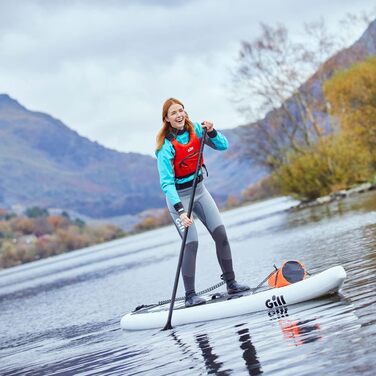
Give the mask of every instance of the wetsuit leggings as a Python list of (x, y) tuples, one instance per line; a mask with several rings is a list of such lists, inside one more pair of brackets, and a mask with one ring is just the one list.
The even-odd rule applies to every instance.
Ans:
[[(234, 280), (235, 277), (233, 269), (231, 251), (226, 232), (222, 219), (217, 206), (212, 197), (202, 182), (197, 185), (193, 207), (193, 213), (198, 217), (208, 230), (215, 242), (217, 258), (223, 274), (224, 280), (228, 282)], [(195, 291), (195, 272), (196, 258), (198, 246), (198, 239), (196, 225), (193, 223), (189, 228), (182, 264), (182, 274), (186, 293), (188, 294)], [(179, 215), (167, 199), (167, 205), (175, 225), (181, 237), (183, 237), (185, 228), (180, 219)], [(190, 197), (192, 193), (193, 188), (191, 187), (186, 189), (178, 190), (178, 193), (185, 210), (188, 210)]]

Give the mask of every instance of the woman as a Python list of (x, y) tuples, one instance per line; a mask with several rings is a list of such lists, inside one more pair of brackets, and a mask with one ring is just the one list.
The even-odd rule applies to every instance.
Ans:
[[(216, 150), (227, 150), (228, 144), (226, 137), (215, 130), (213, 123), (205, 120), (202, 124), (190, 122), (183, 105), (178, 99), (170, 98), (163, 104), (162, 117), (163, 125), (157, 136), (156, 154), (161, 187), (166, 196), (167, 205), (170, 213), (181, 237), (183, 237), (185, 227), (190, 227), (184, 252), (182, 267), (182, 273), (185, 289), (185, 306), (192, 306), (205, 303), (205, 299), (198, 296), (195, 291), (195, 267), (198, 244), (197, 230), (192, 220), (187, 214), (195, 172), (198, 161), (198, 154), (203, 133), (202, 128), (207, 128), (207, 137), (204, 143)], [(218, 261), (223, 273), (223, 278), (226, 282), (228, 293), (232, 294), (248, 290), (248, 286), (238, 284), (235, 279), (232, 263), (231, 251), (224, 225), (218, 209), (212, 197), (203, 184), (203, 178), (202, 169), (200, 169), (197, 187), (193, 205), (193, 211), (209, 231), (215, 242)]]

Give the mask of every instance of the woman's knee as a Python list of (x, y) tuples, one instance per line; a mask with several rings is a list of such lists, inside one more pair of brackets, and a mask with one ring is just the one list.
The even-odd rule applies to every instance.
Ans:
[(223, 247), (225, 247), (229, 246), (229, 243), (225, 227), (223, 226), (225, 225), (220, 225), (212, 232), (212, 236), (214, 240), (216, 243), (217, 244)]

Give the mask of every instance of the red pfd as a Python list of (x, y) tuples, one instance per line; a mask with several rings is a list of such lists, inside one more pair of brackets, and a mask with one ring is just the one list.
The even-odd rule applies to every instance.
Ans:
[[(194, 131), (189, 132), (189, 142), (186, 144), (182, 144), (177, 141), (176, 138), (170, 140), (175, 150), (174, 167), (175, 177), (179, 179), (185, 178), (195, 173), (199, 155), (200, 145), (200, 140)], [(203, 155), (201, 159), (200, 168), (204, 163)]]

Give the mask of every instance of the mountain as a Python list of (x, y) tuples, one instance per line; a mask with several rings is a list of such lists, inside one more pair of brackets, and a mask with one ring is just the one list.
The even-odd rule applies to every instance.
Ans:
[[(78, 212), (92, 218), (101, 218), (118, 217), (135, 214), (154, 208), (160, 208), (165, 206), (164, 196), (160, 190), (155, 158), (137, 153), (122, 153), (104, 147), (81, 136), (58, 120), (49, 115), (29, 110), (4, 93), (0, 98), (0, 206), (8, 207), (18, 204), (29, 206), (57, 207)], [(205, 148), (205, 161), (209, 171), (209, 176), (206, 180), (206, 185), (219, 203), (225, 202), (229, 195), (239, 196), (244, 189), (266, 175), (268, 171), (249, 158), (247, 149), (252, 139), (248, 138), (253, 124), (246, 124), (223, 132), (229, 140), (230, 148), (225, 152), (214, 151), (209, 148)], [(354, 45), (339, 52), (322, 65), (320, 75), (329, 78), (339, 69), (345, 68), (376, 53), (376, 21), (374, 21)], [(281, 116), (277, 108), (258, 121), (274, 123)], [(304, 85), (306, 89), (317, 90), (318, 73), (312, 76)], [(322, 121), (326, 121), (326, 114), (321, 113)]]
[[(329, 59), (323, 64), (322, 68), (325, 72), (327, 78), (331, 77), (336, 71), (347, 68), (356, 63), (365, 60), (367, 57), (376, 55), (376, 19), (370, 23), (368, 27), (361, 37), (351, 46), (347, 48), (342, 50)], [(315, 80), (317, 73), (313, 77)]]
[(110, 217), (125, 214), (134, 214), (147, 209), (164, 205), (164, 198), (159, 187), (155, 159), (149, 156), (135, 153), (122, 153), (106, 148), (79, 135), (58, 120), (46, 114), (29, 111), (15, 100), (6, 95), (0, 95), (0, 205), (8, 207), (17, 204), (28, 206), (58, 207), (73, 210), (91, 217)]
[[(217, 190), (213, 187), (215, 194), (219, 195), (223, 192), (227, 192), (235, 195), (241, 191), (244, 187), (242, 177), (251, 184), (268, 174), (267, 168), (257, 167), (258, 163), (249, 157), (249, 145), (260, 139), (259, 128), (255, 127), (255, 123), (250, 123), (243, 126), (237, 127), (229, 131), (224, 132), (230, 139), (233, 145), (229, 152), (224, 154), (220, 153), (216, 153), (211, 156), (211, 164), (215, 166), (223, 166), (223, 171), (232, 171), (234, 175), (227, 175), (231, 179), (222, 179), (221, 181), (217, 175), (214, 180), (216, 185), (221, 186), (222, 190)], [(312, 75), (301, 87), (300, 90), (305, 93), (309, 93), (308, 100), (310, 96), (315, 99), (316, 105), (320, 103), (324, 109), (324, 99), (322, 87), (323, 80), (327, 80), (340, 70), (345, 69), (358, 62), (364, 61), (367, 57), (376, 55), (376, 20), (373, 20), (360, 38), (350, 47), (340, 51), (323, 63), (319, 70)], [(294, 118), (297, 123), (301, 123), (301, 117), (297, 108), (299, 107), (294, 98), (290, 98), (285, 103), (286, 107), (289, 108), (289, 116), (282, 108), (277, 108), (267, 113), (265, 117), (256, 122), (263, 125), (261, 128), (275, 128), (274, 124), (279, 124), (283, 123), (287, 128), (293, 126), (290, 115)], [(323, 129), (328, 129), (329, 119), (327, 113), (320, 110), (316, 110), (313, 115)]]
[(243, 190), (252, 184), (258, 181), (268, 173), (266, 169), (258, 164), (252, 161), (248, 155), (247, 150), (247, 145), (244, 141), (244, 132), (247, 132), (246, 127), (239, 127), (232, 129), (220, 130), (225, 135), (229, 142), (229, 147), (227, 151), (223, 152), (219, 152), (207, 147), (204, 152), (205, 156), (205, 163), (208, 169), (208, 176), (205, 181), (205, 184), (215, 199), (220, 204), (225, 203), (229, 196), (233, 196), (240, 197)]
[[(30, 206), (57, 207), (76, 212), (92, 218), (106, 218), (136, 214), (152, 208), (165, 207), (164, 196), (160, 188), (155, 158), (137, 153), (122, 153), (104, 147), (81, 136), (58, 120), (49, 115), (29, 110), (4, 93), (0, 98), (0, 202), (0, 206), (8, 207), (18, 204), (24, 207)], [(205, 153), (210, 176), (206, 181), (216, 200), (220, 203), (225, 202), (229, 195), (240, 195), (242, 189), (260, 178), (260, 169), (249, 164), (249, 161), (241, 157), (242, 145), (237, 132), (224, 131), (232, 147), (225, 153), (215, 151), (207, 147)]]

